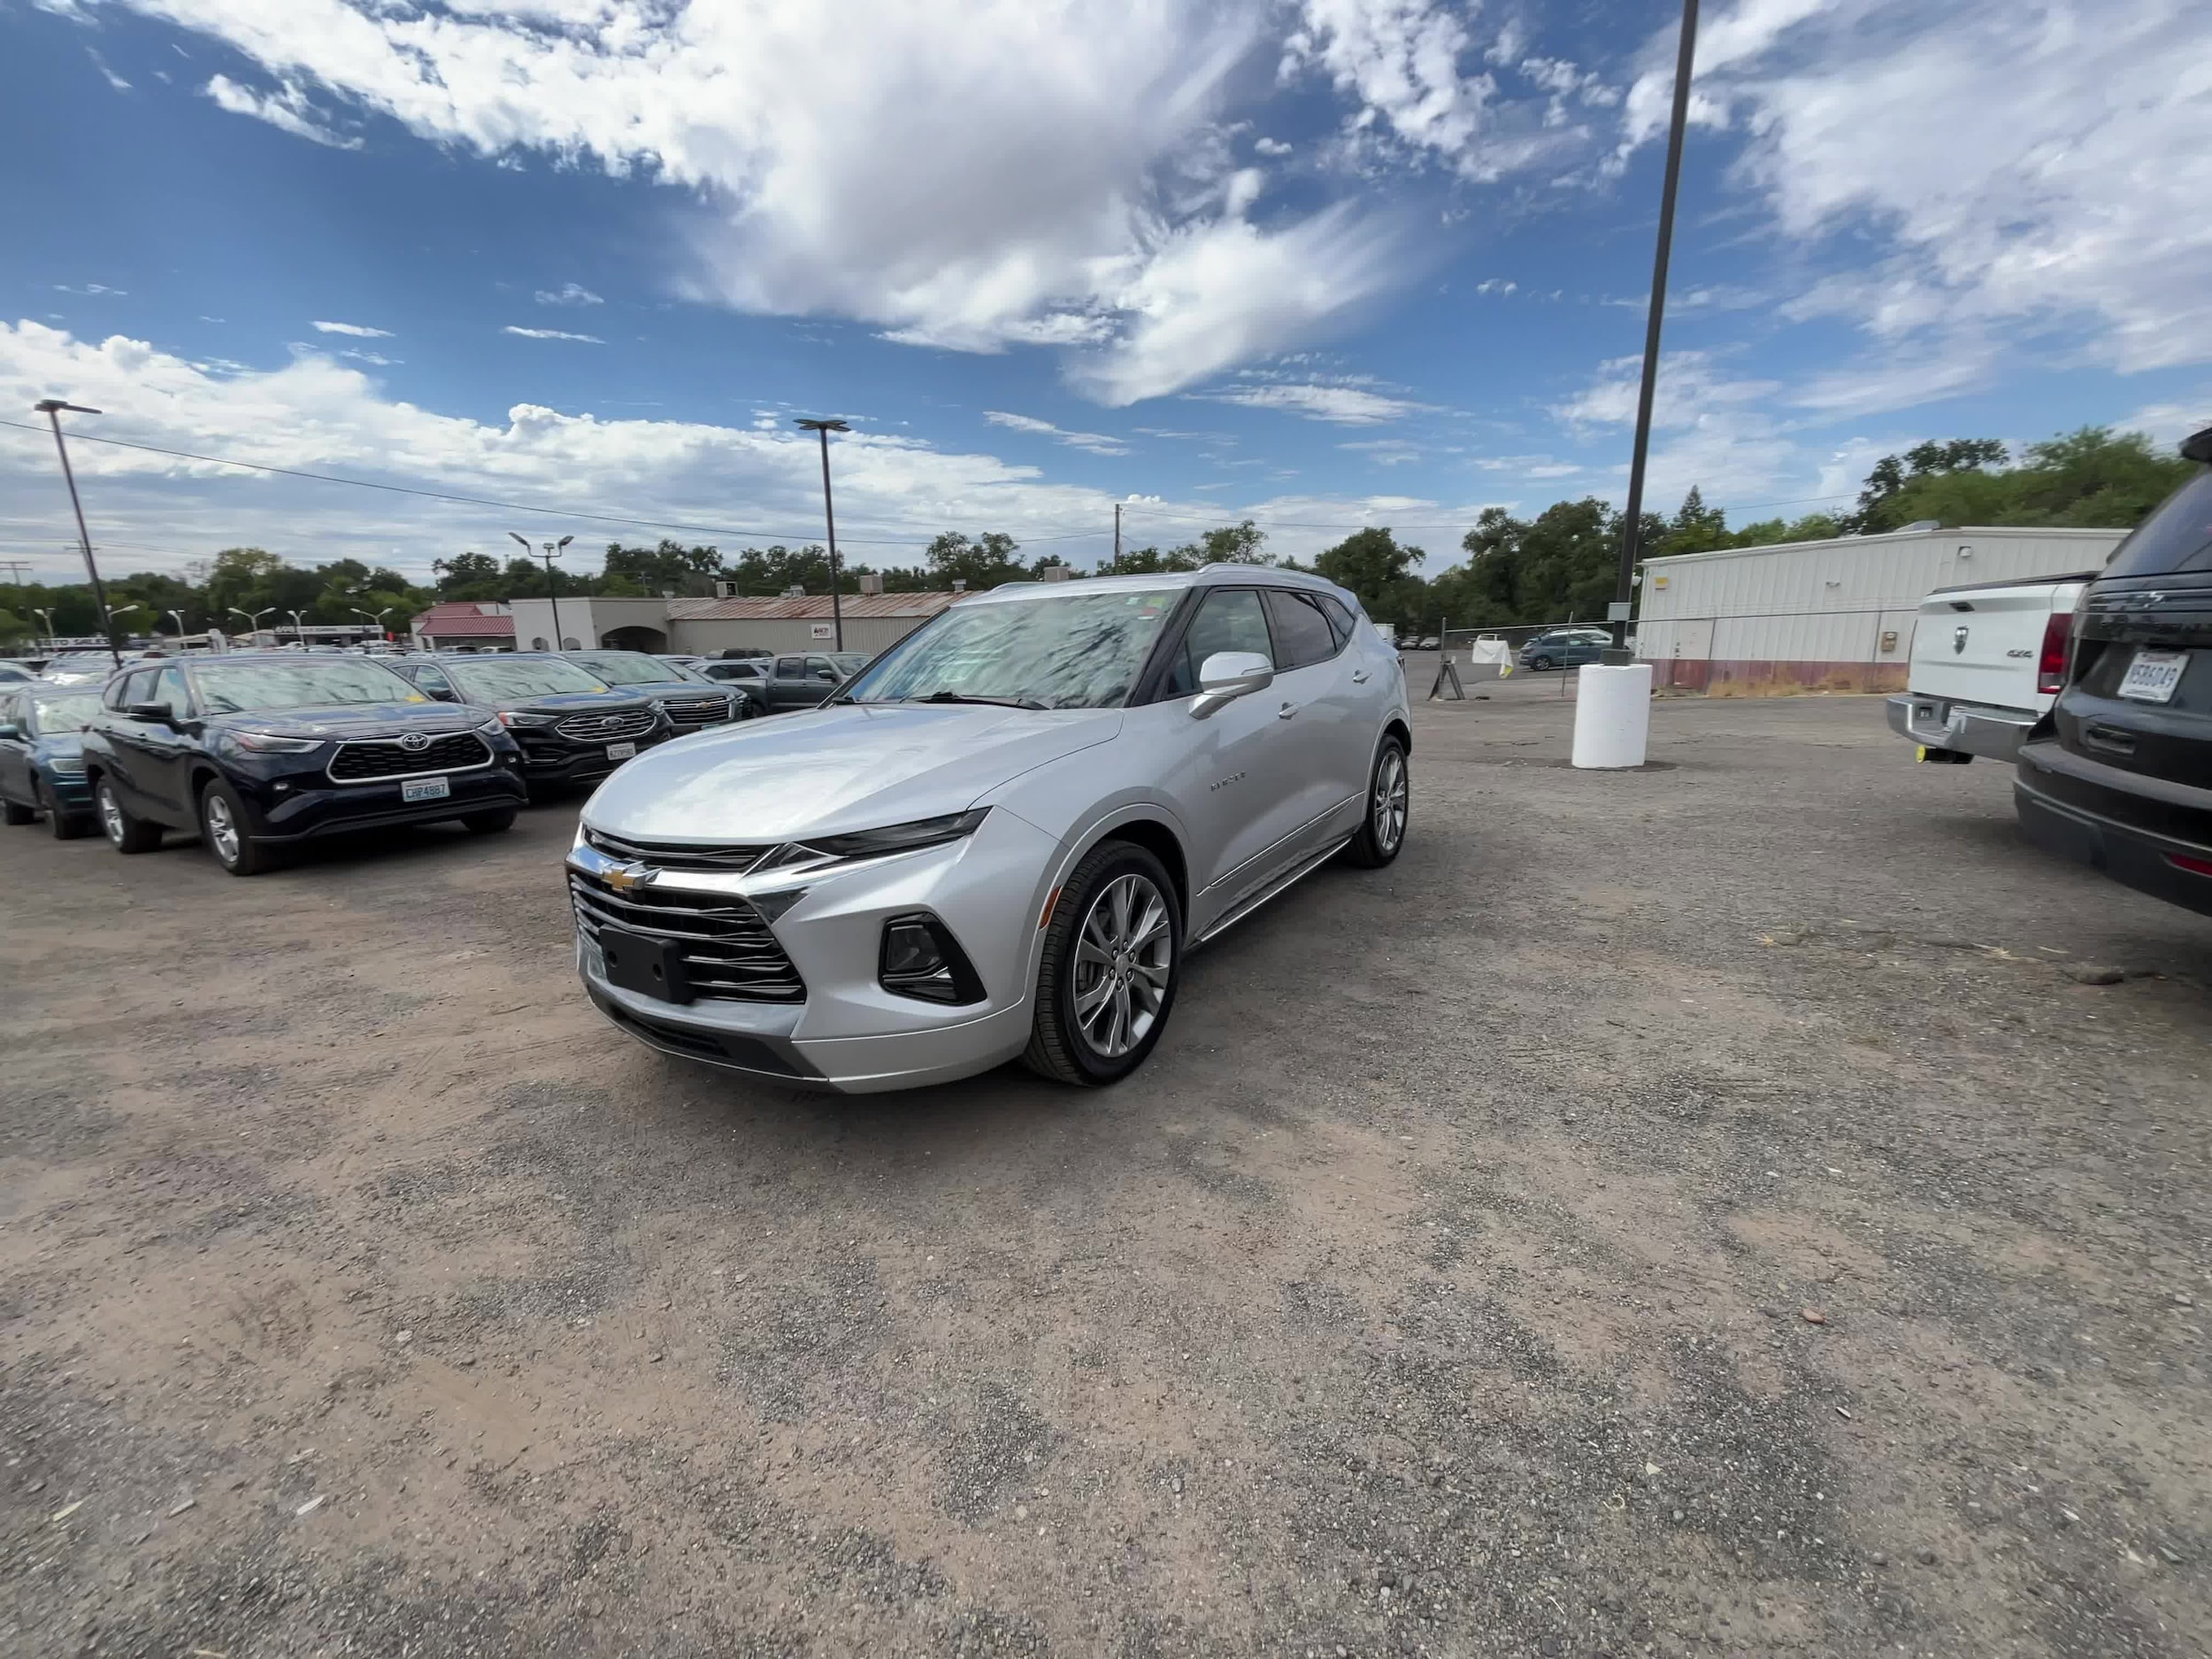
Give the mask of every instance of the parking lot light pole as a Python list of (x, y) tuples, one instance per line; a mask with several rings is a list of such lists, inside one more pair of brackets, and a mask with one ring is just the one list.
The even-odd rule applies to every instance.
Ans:
[(296, 641), (303, 651), (306, 648), (302, 616), (299, 611), (288, 608), (287, 612), (291, 618), (295, 626)]
[(56, 641), (56, 636), (50, 611), (43, 608), (30, 607), (31, 613), (41, 617), (44, 625), (47, 648), (50, 650)]
[(838, 560), (835, 539), (827, 438), (831, 432), (847, 433), (851, 429), (844, 419), (801, 419), (795, 423), (802, 429), (815, 432), (820, 439), (821, 460), (835, 650), (843, 651)]
[(348, 607), (354, 613), (372, 621), (380, 640), (384, 638), (387, 632), (383, 618), (389, 615), (394, 607), (385, 607), (373, 612), (360, 607)]
[(185, 618), (182, 612), (176, 609), (170, 609), (165, 613), (176, 621), (180, 648), (187, 631)]
[(1640, 521), (1671, 242), (1694, 56), (1698, 0), (1684, 0), (1657, 236), (1627, 502), (1615, 601), (1622, 610), (1618, 643), (1625, 649), (1628, 626), (1625, 608), (1632, 603), (1640, 538)]
[(257, 637), (260, 626), (259, 618), (265, 615), (273, 614), (278, 608), (273, 606), (252, 611), (234, 606), (227, 608), (229, 613), (246, 618), (250, 626), (250, 637), (257, 641)]
[[(549, 541), (541, 544), (548, 578), (549, 596), (551, 605), (554, 634), (551, 648), (557, 652), (564, 649), (564, 638), (558, 612), (557, 588), (553, 562), (573, 539), (572, 535), (565, 535), (557, 541)], [(526, 556), (539, 556), (528, 540), (518, 533), (510, 532), (511, 537), (523, 546)]]
[(98, 415), (103, 411), (50, 397), (35, 404), (35, 411), (48, 414), (80, 534), (80, 543), (96, 602), (100, 608), (113, 664), (118, 670), (121, 666), (119, 652), (105, 619), (109, 613), (104, 586), (98, 572), (58, 418), (60, 411)]

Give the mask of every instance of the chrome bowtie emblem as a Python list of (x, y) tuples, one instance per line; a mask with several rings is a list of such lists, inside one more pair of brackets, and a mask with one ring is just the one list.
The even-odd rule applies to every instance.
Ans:
[(629, 892), (650, 885), (661, 872), (640, 862), (613, 867), (604, 872), (603, 879), (610, 886), (621, 892)]
[(1968, 644), (1969, 628), (1963, 625), (1955, 629), (1954, 641), (1954, 649), (1955, 654), (1962, 654)]
[(431, 744), (431, 738), (421, 732), (410, 732), (401, 735), (398, 741), (399, 747), (411, 753), (419, 753), (426, 749)]

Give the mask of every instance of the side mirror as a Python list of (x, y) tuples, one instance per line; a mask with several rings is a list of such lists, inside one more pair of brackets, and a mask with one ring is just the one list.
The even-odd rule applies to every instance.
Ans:
[(12, 741), (19, 739), (22, 734), (19, 726), (12, 722), (0, 722), (0, 741)]
[(1233, 651), (1214, 653), (1205, 659), (1200, 672), (1200, 692), (1191, 705), (1193, 718), (1203, 719), (1236, 699), (1266, 688), (1271, 683), (1274, 672), (1270, 657), (1258, 653)]
[(448, 703), (453, 703), (457, 701), (456, 695), (450, 688), (429, 687), (419, 687), (434, 700)]
[(173, 724), (173, 715), (168, 704), (161, 703), (148, 702), (129, 704), (126, 711), (131, 719), (168, 726)]

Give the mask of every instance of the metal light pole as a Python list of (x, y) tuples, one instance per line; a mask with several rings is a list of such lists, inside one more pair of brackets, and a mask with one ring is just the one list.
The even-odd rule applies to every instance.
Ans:
[(843, 651), (838, 559), (835, 540), (827, 437), (831, 432), (847, 433), (851, 429), (843, 419), (800, 419), (795, 423), (802, 429), (818, 433), (820, 441), (821, 458), (835, 649)]
[(180, 648), (187, 630), (184, 616), (180, 610), (172, 609), (165, 612), (176, 621)]
[(296, 610), (288, 609), (287, 612), (295, 623), (296, 641), (303, 651), (306, 648), (301, 613)]
[[(573, 539), (572, 535), (565, 535), (557, 541), (541, 543), (542, 554), (547, 567), (549, 596), (551, 604), (554, 632), (552, 648), (557, 653), (564, 649), (564, 638), (558, 612), (557, 588), (552, 563)], [(537, 556), (530, 541), (518, 533), (509, 532), (510, 536), (523, 546), (526, 556)]]
[(234, 606), (227, 608), (229, 613), (247, 618), (250, 625), (250, 635), (257, 641), (260, 617), (273, 613), (280, 608), (273, 606), (252, 611)]
[(55, 642), (56, 638), (50, 610), (36, 607), (28, 607), (32, 613), (41, 617), (45, 626), (47, 648), (50, 650)]
[(1669, 142), (1665, 166), (1625, 519), (1615, 600), (1621, 611), (1619, 643), (1625, 648), (1628, 625), (1626, 607), (1631, 604), (1640, 541), (1640, 518), (1674, 219), (1694, 64), (1699, 0), (1684, 0)]
[[(58, 417), (61, 411), (99, 415), (102, 411), (50, 397), (34, 404), (36, 411), (48, 414), (80, 533), (81, 547), (96, 601), (104, 619), (108, 614), (104, 588), (96, 568), (80, 498)], [(121, 666), (119, 652), (110, 628), (106, 636), (114, 666), (119, 670)]]
[(106, 612), (108, 626), (107, 631), (109, 635), (111, 649), (113, 649), (113, 618), (126, 611), (147, 609), (138, 602), (127, 602), (122, 604), (109, 608)]
[(383, 619), (395, 607), (384, 607), (373, 612), (359, 607), (348, 607), (354, 614), (360, 615), (373, 622), (380, 639), (387, 634)]

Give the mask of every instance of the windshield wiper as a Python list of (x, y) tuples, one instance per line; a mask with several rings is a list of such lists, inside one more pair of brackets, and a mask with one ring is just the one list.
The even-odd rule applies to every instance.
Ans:
[(1000, 706), (1027, 710), (1048, 710), (1048, 704), (1032, 699), (974, 695), (941, 690), (924, 697), (905, 699), (905, 701), (929, 703), (977, 704)]

